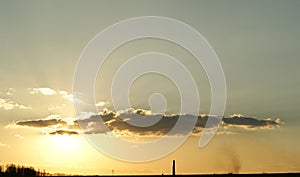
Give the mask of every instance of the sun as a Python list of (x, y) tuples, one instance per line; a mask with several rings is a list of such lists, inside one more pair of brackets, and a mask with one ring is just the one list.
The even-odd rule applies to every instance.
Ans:
[(60, 149), (61, 150), (69, 149), (69, 150), (75, 147), (76, 147), (77, 142), (75, 137), (73, 137), (69, 135), (54, 135), (53, 138), (53, 144), (55, 147)]
[[(36, 143), (35, 148), (34, 148), (37, 152), (37, 156), (43, 159), (45, 159), (46, 163), (46, 171), (53, 170), (52, 167), (65, 167), (59, 170), (60, 172), (65, 173), (69, 173), (67, 169), (82, 166), (88, 166), (88, 163), (81, 163), (89, 161), (89, 158), (94, 157), (90, 155), (95, 151), (90, 151), (91, 149), (90, 145), (89, 145), (84, 137), (80, 135), (62, 135), (59, 134), (55, 135), (45, 135), (38, 138), (42, 141), (39, 141), (40, 144)], [(43, 153), (38, 153), (39, 150)]]
[(53, 152), (54, 150), (55, 154), (62, 156), (67, 156), (77, 154), (82, 150), (82, 141), (78, 137), (70, 135), (51, 135), (48, 140), (48, 143), (52, 150)]

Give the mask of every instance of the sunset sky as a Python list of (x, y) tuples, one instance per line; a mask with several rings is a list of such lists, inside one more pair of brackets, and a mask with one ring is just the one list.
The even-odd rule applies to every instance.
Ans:
[[(12, 163), (35, 167), (51, 173), (82, 174), (111, 174), (113, 169), (114, 174), (171, 174), (172, 159), (176, 160), (178, 174), (239, 172), (244, 173), (277, 172), (300, 172), (300, 121), (299, 117), (300, 93), (300, 49), (300, 0), (226, 0), (222, 1), (212, 0), (170, 0), (160, 1), (156, 0), (98, 1), (69, 0), (59, 1), (0, 1), (0, 161), (0, 165)], [(223, 120), (217, 133), (209, 144), (201, 149), (198, 145), (199, 138), (204, 127), (206, 117), (210, 112), (211, 92), (208, 78), (200, 64), (195, 61), (193, 56), (183, 48), (169, 41), (149, 38), (135, 40), (119, 47), (108, 57), (98, 74), (95, 84), (95, 95), (97, 111), (84, 113), (88, 131), (80, 129), (73, 104), (85, 104), (83, 100), (73, 95), (73, 81), (78, 59), (89, 42), (100, 32), (109, 26), (123, 20), (142, 16), (160, 16), (173, 18), (189, 25), (198, 31), (205, 37), (217, 54), (223, 68), (227, 90), (227, 101)], [(130, 141), (150, 141), (167, 133), (180, 113), (180, 97), (175, 84), (160, 74), (148, 74), (138, 78), (130, 88), (129, 97), (132, 108), (120, 111), (114, 109), (111, 93), (111, 83), (115, 73), (122, 64), (135, 55), (152, 51), (166, 53), (178, 59), (190, 72), (196, 83), (200, 99), (199, 115), (195, 128), (185, 143), (173, 152), (168, 155), (158, 159), (140, 163), (119, 160), (101, 152), (84, 137), (91, 134), (105, 135), (106, 130), (98, 127), (95, 118), (99, 115), (104, 117), (104, 123), (119, 136)], [(123, 114), (130, 119), (135, 114), (146, 115), (150, 118), (155, 118), (155, 114), (150, 112), (151, 107), (148, 98), (156, 92), (164, 94), (167, 105), (162, 120), (156, 129), (129, 127), (120, 118)], [(117, 151), (122, 152), (122, 147), (114, 147)]]

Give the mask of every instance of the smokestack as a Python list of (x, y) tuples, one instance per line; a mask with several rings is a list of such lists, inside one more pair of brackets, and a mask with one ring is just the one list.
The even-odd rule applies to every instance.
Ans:
[(172, 171), (172, 175), (175, 175), (175, 160), (173, 160)]

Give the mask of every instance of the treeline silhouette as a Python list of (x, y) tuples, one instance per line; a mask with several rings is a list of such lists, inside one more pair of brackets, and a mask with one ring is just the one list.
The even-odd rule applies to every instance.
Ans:
[(11, 177), (12, 176), (29, 177), (49, 176), (51, 176), (50, 174), (45, 172), (45, 171), (36, 170), (32, 167), (27, 167), (13, 164), (9, 164), (5, 166), (5, 168), (2, 166), (0, 166), (0, 176), (7, 176)]

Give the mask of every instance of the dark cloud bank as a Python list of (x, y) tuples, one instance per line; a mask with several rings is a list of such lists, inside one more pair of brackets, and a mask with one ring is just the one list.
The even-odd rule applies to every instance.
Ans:
[[(22, 120), (15, 122), (16, 125), (21, 126), (40, 128), (44, 134), (57, 135), (66, 135), (89, 134), (107, 133), (109, 131), (122, 135), (122, 134), (131, 135), (145, 135), (160, 136), (168, 133), (174, 126), (179, 118), (180, 117), (184, 119), (187, 124), (188, 122), (196, 119), (196, 124), (192, 133), (195, 134), (201, 133), (210, 115), (202, 115), (196, 116), (187, 114), (179, 115), (172, 115), (152, 114), (145, 110), (139, 109), (131, 109), (126, 111), (120, 112), (105, 111), (99, 114), (91, 115), (81, 119), (79, 118), (68, 119), (57, 117), (53, 117), (35, 120)], [(235, 115), (228, 117), (222, 117), (221, 126), (228, 131), (236, 128), (240, 128), (248, 130), (267, 129), (272, 129), (280, 126), (283, 122), (278, 118), (274, 120), (270, 118), (264, 119), (259, 119), (251, 117), (247, 117), (242, 115)], [(134, 126), (134, 122), (144, 121), (142, 122), (149, 126)], [(176, 134), (181, 134), (189, 133), (182, 130), (183, 131)], [(219, 119), (214, 116), (210, 116), (211, 119)], [(209, 128), (217, 125), (211, 125)]]

